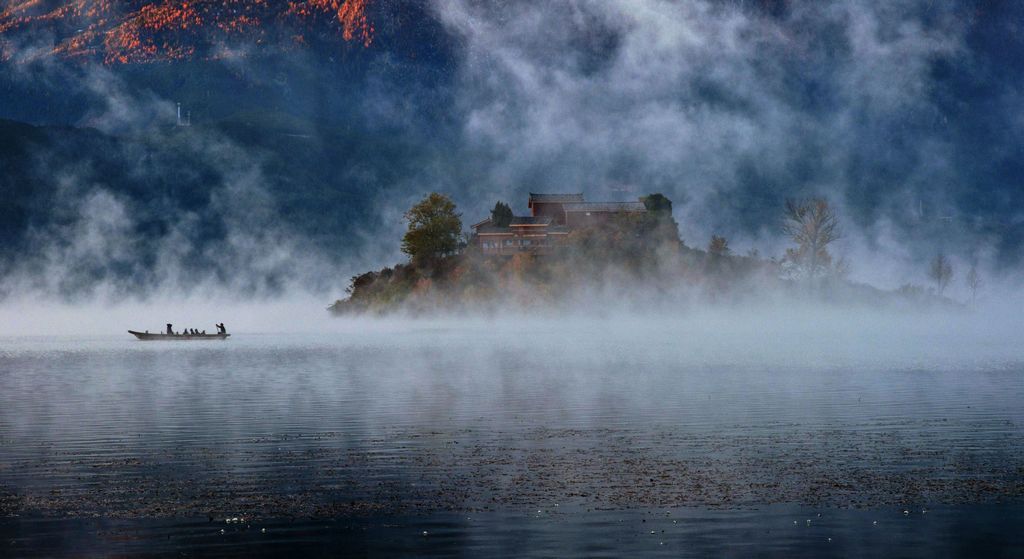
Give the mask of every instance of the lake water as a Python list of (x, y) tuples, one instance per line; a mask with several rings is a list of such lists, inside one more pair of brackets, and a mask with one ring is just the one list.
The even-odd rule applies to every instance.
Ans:
[(521, 556), (730, 555), (1021, 556), (1024, 548), (1024, 358), (1018, 329), (946, 317), (882, 318), (855, 313), (841, 316), (651, 319), (612, 317), (566, 320), (335, 321), (314, 333), (237, 331), (228, 342), (140, 343), (125, 335), (0, 337), (0, 555), (191, 555), (364, 554)]

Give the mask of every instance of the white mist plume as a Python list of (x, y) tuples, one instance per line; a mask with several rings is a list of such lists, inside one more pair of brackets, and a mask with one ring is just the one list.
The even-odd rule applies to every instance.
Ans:
[[(43, 299), (53, 296), (83, 300), (95, 297), (108, 301), (160, 292), (270, 296), (293, 289), (338, 293), (348, 275), (339, 272), (339, 266), (311, 248), (279, 218), (277, 201), (269, 194), (261, 153), (245, 150), (214, 130), (194, 127), (180, 134), (170, 126), (174, 121), (174, 103), (149, 91), (135, 92), (105, 66), (66, 68), (42, 60), (32, 62), (33, 71), (23, 68), (22, 79), (71, 82), (67, 73), (78, 74), (80, 89), (74, 93), (86, 96), (91, 107), (80, 125), (101, 130), (112, 138), (127, 138), (133, 141), (111, 142), (125, 173), (144, 185), (177, 176), (190, 176), (210, 202), (200, 211), (216, 216), (222, 235), (216, 242), (208, 242), (201, 227), (204, 216), (192, 211), (176, 211), (157, 216), (164, 204), (143, 207), (105, 185), (106, 178), (87, 161), (70, 163), (51, 150), (38, 150), (31, 155), (36, 174), (56, 176), (59, 185), (49, 211), (59, 218), (47, 226), (28, 230), (28, 250), (8, 271), (0, 290), (9, 296)], [(213, 179), (203, 184), (196, 169), (179, 167), (153, 156), (163, 144), (179, 147), (186, 143), (185, 154), (213, 170)], [(169, 222), (166, 231), (140, 234), (138, 224), (158, 217)]]
[[(539, 176), (547, 188), (586, 192), (590, 198), (617, 198), (661, 191), (673, 199), (684, 240), (701, 247), (712, 233), (726, 234), (737, 248), (756, 247), (764, 254), (781, 254), (784, 243), (773, 220), (756, 217), (778, 213), (786, 196), (825, 196), (843, 212), (845, 238), (840, 249), (854, 255), (853, 277), (894, 288), (911, 277), (921, 278), (936, 242), (934, 225), (892, 230), (891, 223), (908, 221), (910, 209), (926, 198), (929, 208), (949, 208), (951, 146), (942, 135), (922, 133), (911, 146), (902, 145), (888, 157), (884, 152), (890, 131), (906, 121), (934, 116), (932, 62), (961, 55), (964, 25), (952, 8), (919, 1), (788, 3), (786, 16), (774, 17), (738, 3), (643, 0), (512, 4), (453, 0), (433, 4), (441, 20), (460, 38), (464, 56), (458, 81), (466, 141), (493, 159), (489, 183), (508, 187), (488, 198), (510, 199), (535, 188)], [(861, 207), (870, 185), (856, 172), (866, 161), (899, 158), (900, 176), (866, 214)], [(949, 235), (949, 250), (966, 252), (983, 239), (956, 240)]]

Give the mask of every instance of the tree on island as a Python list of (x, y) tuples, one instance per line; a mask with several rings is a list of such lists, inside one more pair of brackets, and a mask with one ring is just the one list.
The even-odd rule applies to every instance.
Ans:
[(976, 302), (976, 295), (978, 290), (983, 284), (979, 273), (978, 273), (976, 264), (973, 263), (966, 277), (966, 284), (971, 292), (972, 306), (974, 306)]
[(491, 220), (493, 225), (497, 227), (508, 227), (511, 223), (514, 215), (512, 209), (508, 204), (499, 201), (491, 211)]
[(728, 240), (724, 237), (716, 235), (712, 235), (712, 236), (707, 249), (708, 253), (718, 256), (724, 256), (730, 254), (730, 249), (728, 245)]
[(838, 214), (823, 197), (803, 200), (788, 199), (786, 203), (782, 229), (798, 247), (786, 249), (786, 254), (783, 260), (783, 268), (791, 275), (805, 278), (809, 281), (827, 274), (831, 271), (832, 257), (828, 249), (831, 244), (841, 237), (838, 225)]
[(654, 193), (649, 195), (640, 197), (640, 201), (644, 204), (647, 211), (641, 218), (642, 223), (638, 229), (647, 242), (654, 246), (662, 245), (666, 243), (679, 244), (678, 225), (672, 215), (673, 207), (672, 201), (661, 193)]
[(954, 273), (952, 265), (948, 258), (941, 252), (936, 255), (930, 264), (928, 277), (935, 282), (937, 295), (942, 296), (945, 289), (953, 278)]
[(655, 193), (639, 198), (644, 205), (648, 212), (658, 217), (672, 216), (672, 201), (660, 193)]
[(431, 193), (405, 213), (405, 217), (408, 222), (408, 229), (402, 240), (401, 251), (409, 255), (414, 264), (424, 264), (453, 253), (459, 248), (462, 230), (462, 224), (454, 202), (446, 196), (438, 193)]

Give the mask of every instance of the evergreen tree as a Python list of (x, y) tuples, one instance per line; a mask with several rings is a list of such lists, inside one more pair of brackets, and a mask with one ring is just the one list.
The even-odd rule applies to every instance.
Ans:
[(498, 201), (491, 212), (491, 220), (493, 224), (498, 227), (507, 227), (511, 224), (513, 216), (513, 212), (508, 204)]

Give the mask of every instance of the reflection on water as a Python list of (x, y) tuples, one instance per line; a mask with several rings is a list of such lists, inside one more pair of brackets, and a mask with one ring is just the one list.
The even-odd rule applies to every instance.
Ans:
[(286, 544), (331, 550), (328, 544), (386, 552), (455, 554), (468, 550), (483, 554), (509, 546), (528, 555), (621, 555), (621, 551), (708, 554), (726, 544), (776, 553), (841, 554), (881, 551), (894, 544), (932, 551), (985, 541), (993, 552), (1021, 546), (1012, 528), (1024, 494), (1024, 375), (1014, 347), (978, 343), (967, 353), (926, 332), (871, 330), (840, 334), (819, 329), (775, 333), (753, 326), (742, 338), (709, 334), (691, 324), (619, 328), (612, 336), (602, 324), (567, 327), (526, 323), (515, 326), (352, 325), (341, 331), (313, 336), (244, 334), (224, 343), (144, 343), (120, 337), (8, 338), (0, 341), (0, 513), (0, 534), (10, 546), (60, 554), (85, 544), (103, 553), (166, 552), (177, 548), (233, 550), (242, 556), (270, 552)]
[(905, 515), (898, 509), (864, 510), (821, 510), (782, 506), (727, 511), (682, 509), (562, 512), (552, 507), (521, 513), (497, 512), (459, 514), (441, 513), (411, 517), (282, 520), (268, 519), (239, 525), (210, 522), (206, 519), (141, 521), (85, 519), (0, 521), (0, 533), (12, 555), (126, 555), (270, 557), (373, 555), (382, 556), (648, 557), (719, 557), (778, 556), (839, 557), (862, 556), (911, 557), (1019, 557), (1024, 550), (1024, 537), (1019, 530), (1023, 507), (986, 505), (936, 509)]

